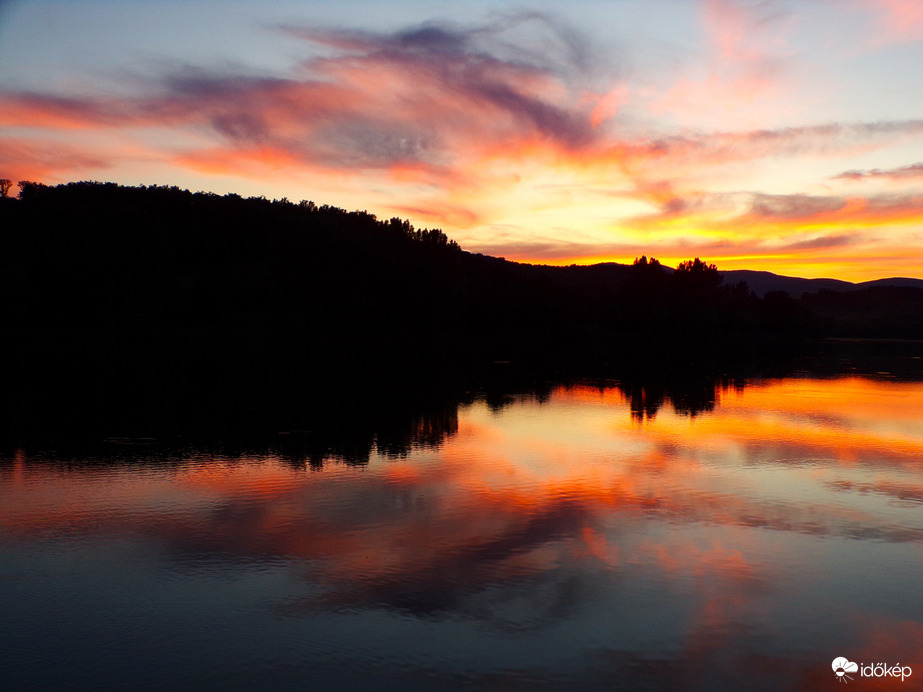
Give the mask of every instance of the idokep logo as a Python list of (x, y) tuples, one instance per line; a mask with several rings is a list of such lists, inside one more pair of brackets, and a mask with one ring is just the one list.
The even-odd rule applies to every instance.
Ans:
[(868, 677), (881, 678), (885, 677), (898, 678), (902, 681), (911, 676), (912, 672), (910, 666), (892, 665), (884, 663), (868, 664), (858, 664), (843, 657), (833, 659), (832, 667), (838, 682), (847, 683), (855, 678), (848, 673), (859, 673), (860, 677)]
[(857, 673), (859, 668), (857, 663), (848, 661), (845, 657), (838, 657), (833, 660), (832, 667), (837, 677), (837, 681), (845, 683), (854, 679), (850, 676), (846, 673)]

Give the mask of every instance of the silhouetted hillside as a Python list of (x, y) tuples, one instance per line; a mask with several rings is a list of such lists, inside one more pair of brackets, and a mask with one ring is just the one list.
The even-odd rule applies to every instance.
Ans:
[(806, 294), (823, 290), (838, 291), (849, 291), (878, 286), (894, 286), (923, 288), (923, 279), (917, 279), (902, 277), (887, 278), (858, 283), (854, 283), (841, 280), (824, 278), (810, 279), (779, 275), (766, 271), (740, 270), (720, 271), (726, 283), (746, 282), (752, 291), (761, 298), (771, 291), (784, 291), (796, 299)]
[(752, 291), (762, 298), (771, 291), (780, 291), (788, 293), (794, 298), (798, 298), (807, 293), (822, 290), (844, 291), (855, 288), (855, 284), (837, 279), (810, 279), (778, 275), (767, 271), (740, 270), (721, 271), (724, 280), (730, 283), (741, 281), (746, 282)]
[(398, 217), (383, 221), (366, 212), (354, 212), (315, 203), (190, 192), (174, 187), (124, 187), (109, 183), (74, 183), (52, 187), (26, 182), (18, 200), (2, 199), (2, 299), (0, 316), (8, 332), (24, 338), (161, 339), (242, 341), (283, 339), (328, 358), (355, 357), (379, 361), (412, 351), (415, 359), (438, 359), (453, 351), (490, 359), (523, 352), (569, 354), (575, 357), (602, 357), (629, 349), (644, 352), (771, 337), (840, 335), (923, 337), (923, 289), (874, 287), (847, 294), (810, 294), (801, 299), (773, 290), (760, 297), (745, 283), (725, 280), (734, 276), (695, 258), (672, 270), (644, 257), (631, 266), (612, 264), (564, 267), (532, 266), (465, 252), (438, 230), (420, 230)]

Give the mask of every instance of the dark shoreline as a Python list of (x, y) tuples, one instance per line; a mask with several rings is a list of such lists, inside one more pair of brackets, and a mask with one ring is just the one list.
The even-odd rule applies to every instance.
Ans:
[(362, 463), (376, 439), (390, 438), (396, 454), (423, 440), (420, 430), (429, 430), (437, 442), (461, 406), (480, 398), (499, 408), (517, 396), (546, 397), (555, 387), (577, 385), (618, 388), (632, 404), (633, 416), (653, 416), (665, 404), (691, 416), (711, 409), (719, 389), (776, 378), (858, 376), (899, 381), (923, 381), (923, 361), (920, 342), (879, 340), (796, 340), (728, 346), (701, 342), (694, 349), (687, 343), (670, 352), (636, 343), (609, 352), (607, 358), (580, 357), (579, 349), (537, 350), (502, 348), (489, 355), (456, 340), (449, 349), (427, 348), (419, 342), (414, 353), (398, 341), (393, 348), (370, 351), (362, 343), (348, 348), (309, 348), (304, 342), (259, 338), (224, 341), (217, 337), (190, 341), (174, 337), (105, 339), (98, 336), (64, 339), (60, 336), (14, 340), (6, 377), (0, 445), (9, 451), (17, 447), (68, 447), (113, 449), (113, 440), (156, 440), (145, 444), (214, 448), (293, 449), (294, 457), (320, 459), (329, 454)]

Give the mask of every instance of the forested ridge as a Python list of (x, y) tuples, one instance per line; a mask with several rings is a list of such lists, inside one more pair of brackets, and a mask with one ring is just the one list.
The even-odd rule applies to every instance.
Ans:
[(564, 267), (525, 265), (463, 251), (439, 229), (416, 229), (407, 221), (313, 203), (191, 192), (171, 186), (125, 187), (110, 183), (85, 182), (54, 186), (23, 182), (19, 199), (2, 199), (2, 317), (8, 330), (20, 334), (60, 333), (229, 335), (338, 340), (363, 336), (379, 341), (402, 336), (428, 341), (467, 339), (489, 350), (492, 341), (535, 345), (551, 342), (687, 339), (822, 336), (923, 338), (923, 290), (913, 287), (871, 287), (852, 292), (820, 291), (797, 298), (776, 290), (759, 297), (743, 282), (725, 286), (716, 267), (696, 258), (670, 270), (653, 259), (639, 258), (633, 266), (610, 264)]

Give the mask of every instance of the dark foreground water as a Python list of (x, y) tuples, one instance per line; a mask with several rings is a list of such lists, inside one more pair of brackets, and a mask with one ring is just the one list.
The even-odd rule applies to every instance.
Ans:
[[(760, 380), (686, 399), (636, 388), (570, 386), (537, 396), (479, 398), (408, 422), (401, 442), (377, 437), (351, 451), (321, 448), (294, 454), (297, 440), (318, 431), (280, 431), (279, 444), (251, 452), (163, 447), (143, 439), (112, 439), (88, 452), (15, 450), (0, 465), (0, 688), (35, 690), (315, 690), (340, 689), (449, 690), (824, 690), (847, 680), (856, 690), (920, 688), (923, 676), (923, 384), (857, 378)], [(861, 666), (884, 663), (909, 667), (911, 678), (862, 677)], [(861, 667), (839, 679), (830, 664), (840, 656)]]

